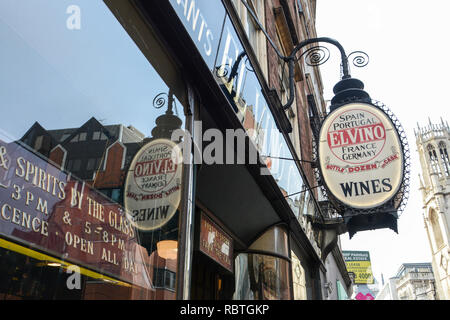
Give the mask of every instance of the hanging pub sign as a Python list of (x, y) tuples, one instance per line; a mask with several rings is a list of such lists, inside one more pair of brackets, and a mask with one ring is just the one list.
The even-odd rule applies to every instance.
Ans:
[(336, 109), (328, 115), (323, 124), (320, 131), (319, 155), (321, 173), (328, 189), (334, 197), (346, 206), (358, 209), (366, 209), (378, 207), (386, 203), (396, 195), (402, 183), (404, 162), (401, 143), (397, 131), (389, 117), (381, 110), (375, 106), (367, 103), (356, 102), (347, 104)]
[(128, 219), (138, 229), (144, 231), (151, 231), (159, 228), (166, 224), (174, 215), (177, 209), (181, 198), (182, 160), (182, 154), (180, 149), (173, 141), (166, 139), (157, 139), (150, 142), (140, 149), (135, 156), (130, 166), (126, 179), (124, 197), (124, 204)]
[(409, 190), (409, 148), (403, 128), (392, 112), (383, 104), (372, 100), (368, 93), (364, 91), (364, 84), (360, 80), (352, 78), (347, 75), (334, 86), (333, 91), (336, 95), (331, 99), (330, 112), (323, 121), (318, 134), (319, 143), (317, 148), (319, 163), (318, 167), (324, 189), (332, 206), (342, 217), (346, 228), (339, 231), (347, 230), (351, 239), (356, 232), (384, 228), (389, 228), (397, 232), (397, 219), (406, 206)]

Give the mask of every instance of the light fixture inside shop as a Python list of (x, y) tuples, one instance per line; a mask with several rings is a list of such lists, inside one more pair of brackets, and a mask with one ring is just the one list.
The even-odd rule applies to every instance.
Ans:
[(175, 260), (177, 257), (177, 241), (171, 240), (162, 240), (157, 243), (157, 250), (158, 254), (161, 258)]
[(49, 262), (48, 261), (47, 266), (54, 267), (61, 267), (62, 265), (61, 263), (55, 262)]
[(50, 261), (44, 260), (46, 261), (41, 261), (36, 264), (39, 267), (61, 267), (62, 265), (62, 263), (54, 261)]

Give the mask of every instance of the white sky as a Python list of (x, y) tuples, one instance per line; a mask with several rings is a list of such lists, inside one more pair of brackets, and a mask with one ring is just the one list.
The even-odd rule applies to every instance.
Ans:
[[(448, 56), (450, 45), (448, 33), (450, 29), (450, 1), (438, 0), (419, 1), (414, 0), (317, 0), (317, 35), (333, 38), (340, 42), (348, 54), (353, 51), (360, 50), (366, 52), (370, 58), (369, 64), (364, 68), (351, 67), (352, 76), (364, 82), (366, 91), (370, 94), (372, 99), (381, 101), (391, 109), (402, 124), (407, 134), (412, 157), (411, 190), (408, 205), (398, 221), (398, 234), (389, 229), (382, 229), (357, 233), (350, 241), (347, 233), (340, 238), (344, 250), (370, 250), (373, 272), (379, 283), (383, 274), (385, 281), (394, 275), (402, 263), (411, 262), (431, 262), (431, 254), (422, 216), (422, 199), (418, 187), (418, 174), (421, 172), (413, 129), (417, 127), (417, 122), (422, 126), (428, 125), (428, 117), (434, 123), (440, 122), (440, 116), (445, 121), (450, 120), (445, 112), (450, 104), (447, 100), (449, 88), (446, 77), (450, 74), (450, 62)], [(339, 53), (330, 47), (332, 58), (321, 67), (325, 100), (332, 99), (332, 88), (339, 79)]]

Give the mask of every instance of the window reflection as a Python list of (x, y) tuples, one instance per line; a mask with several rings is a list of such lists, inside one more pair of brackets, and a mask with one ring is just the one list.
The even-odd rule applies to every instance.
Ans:
[[(174, 299), (177, 264), (178, 219), (182, 205), (176, 202), (174, 215), (160, 227), (150, 231), (141, 230), (127, 219), (124, 206), (126, 177), (136, 153), (156, 138), (169, 139), (173, 128), (184, 128), (185, 118), (178, 94), (183, 86), (178, 82), (176, 94), (172, 94), (173, 83), (164, 82), (165, 71), (175, 67), (169, 64), (158, 65), (158, 73), (142, 53), (103, 1), (82, 1), (81, 6), (86, 18), (80, 30), (67, 30), (63, 17), (70, 1), (41, 0), (35, 3), (7, 0), (0, 2), (0, 34), (5, 45), (0, 52), (0, 93), (2, 110), (9, 110), (0, 121), (0, 148), (2, 159), (8, 159), (0, 170), (0, 299)], [(162, 199), (151, 200), (152, 192), (143, 192), (150, 200), (145, 203), (149, 212), (162, 206)], [(159, 54), (163, 51), (155, 38), (147, 36), (148, 45)], [(155, 105), (154, 100), (165, 95), (165, 103)], [(185, 181), (177, 181), (180, 193)], [(168, 241), (172, 244), (169, 248), (161, 249)]]
[(236, 291), (232, 299), (241, 300), (285, 300), (290, 299), (289, 276), (289, 262), (284, 259), (272, 256), (266, 255), (246, 253), (242, 253), (237, 256), (235, 260), (236, 283), (235, 287)]

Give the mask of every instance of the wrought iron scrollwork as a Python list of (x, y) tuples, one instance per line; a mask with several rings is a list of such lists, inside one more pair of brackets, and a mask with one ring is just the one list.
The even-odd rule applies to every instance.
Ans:
[(227, 77), (231, 71), (231, 66), (228, 64), (223, 64), (225, 65), (218, 66), (215, 68), (216, 70), (215, 72), (217, 77), (221, 78), (223, 77)]
[(401, 143), (403, 156), (404, 160), (403, 173), (403, 181), (398, 192), (397, 193), (394, 198), (394, 203), (396, 204), (398, 216), (402, 214), (407, 204), (409, 198), (410, 188), (410, 181), (411, 165), (410, 150), (405, 130), (398, 119), (392, 111), (385, 105), (381, 102), (372, 99), (372, 104), (384, 111), (388, 116), (391, 120), (395, 127), (399, 137)]
[(159, 93), (158, 96), (157, 94), (153, 100), (153, 106), (157, 109), (159, 109), (166, 105), (167, 105), (169, 96), (167, 95), (169, 94), (162, 92), (164, 93)]
[(248, 58), (246, 58), (245, 62), (245, 66), (246, 70), (253, 73), (255, 72)]
[(347, 57), (348, 60), (353, 56), (352, 60), (352, 64), (357, 67), (365, 67), (369, 62), (369, 55), (362, 51), (352, 51)]
[(299, 60), (303, 57), (306, 64), (310, 66), (318, 66), (323, 64), (329, 60), (330, 56), (330, 52), (328, 48), (324, 46), (315, 46), (307, 49), (299, 56), (297, 60)]
[(167, 110), (166, 113), (173, 114), (173, 108), (175, 108), (175, 113), (178, 117), (178, 112), (175, 100), (173, 95), (171, 91), (169, 89), (169, 93), (162, 92), (156, 95), (153, 100), (153, 107), (157, 109), (167, 106)]

